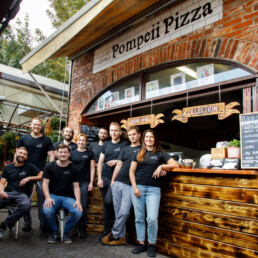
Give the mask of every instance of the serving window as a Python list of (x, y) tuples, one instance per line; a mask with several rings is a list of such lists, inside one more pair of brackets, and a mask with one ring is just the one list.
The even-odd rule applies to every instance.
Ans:
[(136, 74), (128, 79), (124, 79), (108, 87), (98, 94), (95, 99), (88, 104), (85, 108), (87, 114), (97, 113), (121, 106), (129, 106), (144, 100), (161, 98), (166, 97), (169, 95), (173, 95), (181, 94), (192, 89), (196, 89), (196, 90), (209, 87), (223, 83), (228, 82), (252, 75), (252, 73), (236, 66), (222, 63), (199, 62), (197, 63), (191, 63), (175, 66), (158, 67), (154, 69)]

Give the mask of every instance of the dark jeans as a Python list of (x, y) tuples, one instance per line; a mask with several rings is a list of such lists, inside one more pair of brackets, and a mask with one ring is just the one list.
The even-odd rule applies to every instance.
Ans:
[(88, 217), (87, 207), (88, 199), (88, 188), (89, 182), (80, 182), (81, 199), (81, 202), (83, 210), (83, 214), (78, 224), (79, 226), (79, 228), (81, 228), (85, 229)]
[[(38, 207), (38, 216), (40, 223), (40, 231), (45, 230), (47, 229), (47, 225), (45, 221), (44, 215), (42, 211), (43, 206), (45, 198), (43, 193), (42, 186), (42, 182), (40, 181), (39, 180), (36, 184), (37, 197)], [(24, 222), (27, 223), (31, 223), (32, 221), (31, 215), (30, 214), (30, 210), (24, 217)], [(31, 193), (32, 195), (32, 192)]]
[(13, 203), (17, 204), (16, 208), (13, 213), (6, 218), (3, 223), (8, 227), (11, 228), (14, 226), (16, 221), (17, 221), (27, 213), (30, 209), (30, 200), (28, 196), (24, 193), (21, 193), (14, 191), (10, 192), (7, 192), (8, 198), (0, 198), (0, 208), (2, 208), (12, 203)]
[(111, 204), (113, 205), (107, 205), (104, 200), (109, 186), (111, 182), (111, 180), (105, 177), (102, 177), (103, 183), (103, 188), (100, 188), (103, 200), (104, 214), (104, 226), (105, 226), (104, 230), (107, 231), (111, 231), (115, 218), (113, 203)]

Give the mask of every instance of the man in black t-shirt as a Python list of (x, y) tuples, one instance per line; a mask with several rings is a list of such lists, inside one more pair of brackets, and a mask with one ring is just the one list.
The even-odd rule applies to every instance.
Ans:
[(105, 142), (108, 140), (109, 136), (108, 129), (105, 127), (101, 127), (98, 133), (99, 141), (97, 142), (92, 142), (89, 147), (89, 150), (93, 151), (95, 156), (95, 162), (96, 168), (98, 163), (100, 154), (102, 150), (102, 148)]
[[(24, 147), (19, 147), (16, 152), (16, 158), (15, 163), (6, 166), (3, 171), (0, 182), (0, 209), (11, 203), (17, 204), (17, 209), (10, 215), (0, 224), (0, 239), (4, 238), (3, 237), (3, 233), (6, 228), (12, 228), (18, 220), (26, 214), (30, 209), (30, 200), (28, 196), (30, 193), (31, 186), (30, 181), (41, 180), (42, 176), (42, 171), (31, 163), (27, 162), (27, 149)], [(8, 183), (6, 187), (4, 186)]]
[[(69, 127), (64, 127), (62, 131), (63, 141), (54, 143), (54, 146), (55, 150), (56, 150), (59, 144), (67, 144), (65, 145), (69, 146), (70, 150), (72, 151), (77, 149), (77, 144), (73, 142), (72, 141), (74, 134), (74, 133), (73, 129)], [(55, 154), (56, 156), (56, 153)]]
[(126, 222), (128, 217), (129, 217), (132, 204), (131, 197), (131, 184), (129, 176), (129, 171), (131, 162), (136, 154), (137, 154), (141, 147), (140, 140), (140, 132), (139, 127), (135, 126), (127, 128), (127, 134), (130, 141), (131, 145), (123, 148), (118, 158), (118, 162), (115, 168), (111, 182), (112, 190), (113, 201), (115, 213), (115, 221), (111, 233), (106, 236), (102, 239), (102, 243), (112, 246), (117, 245), (122, 245), (126, 244), (125, 236), (126, 230)]
[(67, 220), (65, 224), (64, 233), (64, 243), (72, 243), (72, 242), (68, 235), (69, 230), (79, 221), (82, 215), (82, 209), (80, 192), (79, 181), (79, 171), (76, 166), (69, 162), (70, 150), (68, 146), (64, 144), (60, 144), (57, 149), (58, 160), (51, 162), (47, 164), (44, 170), (43, 177), (43, 190), (45, 197), (45, 201), (43, 207), (43, 212), (45, 216), (46, 220), (51, 232), (51, 234), (47, 241), (50, 243), (55, 243), (57, 238), (57, 234), (58, 228), (56, 224), (55, 215), (55, 211), (60, 208), (63, 208), (68, 211), (70, 215)]
[[(33, 118), (31, 122), (31, 128), (32, 132), (28, 135), (24, 135), (19, 139), (17, 147), (25, 146), (28, 151), (28, 161), (32, 163), (42, 171), (46, 164), (46, 158), (49, 157), (49, 161), (55, 160), (54, 148), (51, 139), (41, 134), (42, 126), (42, 121), (38, 118)], [(42, 213), (42, 208), (44, 201), (44, 196), (42, 190), (41, 181), (37, 183), (36, 187), (38, 202), (38, 215), (40, 222), (40, 235), (44, 231), (46, 231), (46, 229), (44, 221), (44, 217)], [(23, 231), (31, 231), (31, 222), (30, 215), (24, 217), (25, 221)]]
[(109, 141), (104, 143), (99, 159), (97, 173), (98, 171), (98, 186), (100, 189), (102, 194), (104, 210), (104, 224), (105, 228), (103, 234), (99, 238), (100, 241), (107, 235), (111, 232), (111, 230), (114, 218), (114, 212), (113, 205), (107, 205), (105, 201), (105, 197), (107, 193), (108, 188), (110, 185), (113, 174), (114, 169), (118, 161), (118, 157), (123, 148), (128, 145), (128, 142), (120, 139), (122, 132), (120, 125), (115, 122), (110, 123), (109, 133), (112, 139)]

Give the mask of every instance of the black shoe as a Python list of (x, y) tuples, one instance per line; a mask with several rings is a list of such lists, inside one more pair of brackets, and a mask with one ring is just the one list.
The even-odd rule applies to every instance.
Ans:
[(6, 228), (4, 224), (2, 222), (0, 225), (0, 240), (2, 240), (4, 236), (4, 234), (3, 234)]
[(138, 254), (145, 251), (146, 249), (145, 245), (139, 243), (136, 247), (136, 248), (132, 250), (133, 255), (134, 254)]
[(98, 240), (101, 242), (104, 237), (108, 235), (111, 231), (105, 231), (101, 234), (103, 235), (100, 235)]
[(86, 238), (87, 234), (85, 229), (81, 229), (79, 230), (80, 234), (80, 238)]
[(23, 232), (30, 232), (32, 229), (31, 224), (28, 222), (24, 222), (24, 225), (22, 229)]
[(153, 244), (149, 244), (148, 248), (148, 252), (147, 253), (149, 257), (156, 257), (156, 255), (155, 248)]
[(51, 233), (51, 234), (48, 239), (48, 243), (56, 243), (57, 239), (57, 234), (55, 233)]
[(64, 243), (69, 244), (73, 243), (72, 242), (72, 241), (67, 233), (65, 233), (64, 236)]

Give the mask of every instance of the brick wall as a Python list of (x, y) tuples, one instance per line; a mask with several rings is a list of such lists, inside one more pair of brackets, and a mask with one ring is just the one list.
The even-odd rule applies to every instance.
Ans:
[(93, 63), (93, 52), (84, 54), (76, 59), (73, 64), (71, 86), (71, 93), (69, 111), (69, 126), (73, 127), (77, 134), (80, 127), (78, 125), (81, 111), (90, 100), (104, 88), (122, 78), (138, 71), (161, 64), (178, 60), (206, 58), (215, 58), (225, 60), (231, 60), (250, 68), (256, 72), (258, 69), (258, 49), (257, 45), (258, 39), (258, 2), (255, 0), (223, 0), (223, 18), (219, 21), (162, 45), (154, 49), (143, 53), (100, 72), (95, 74), (92, 73)]

